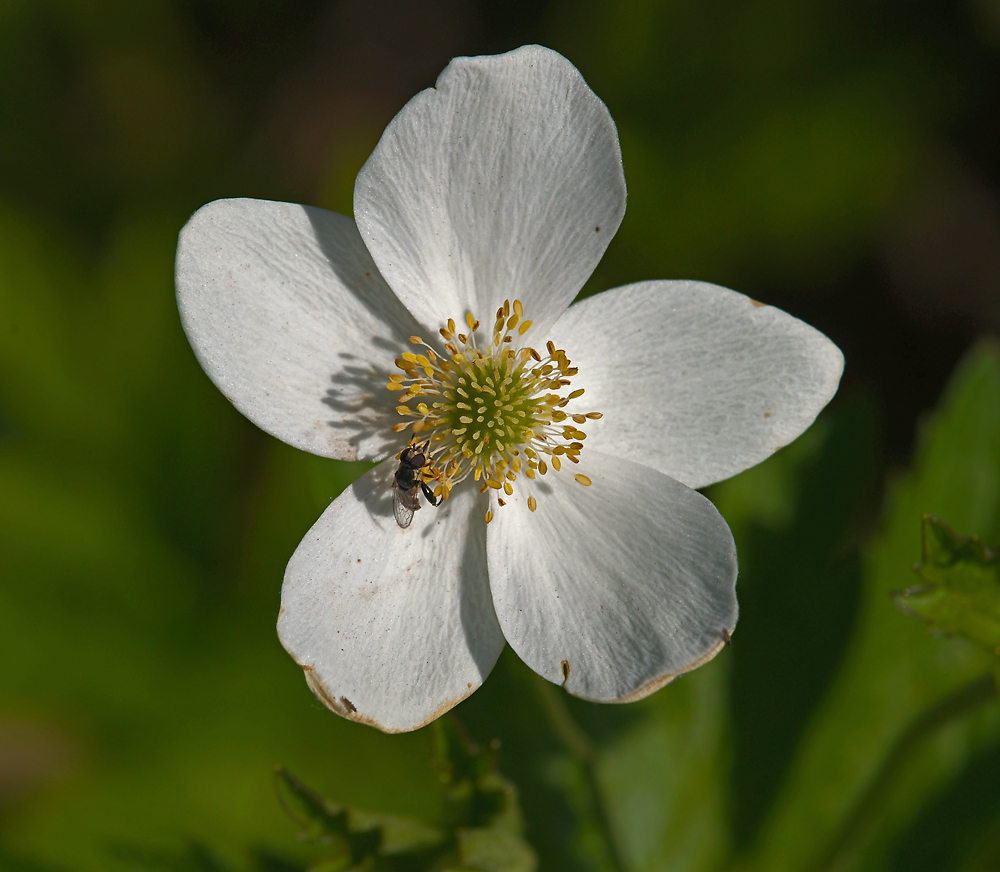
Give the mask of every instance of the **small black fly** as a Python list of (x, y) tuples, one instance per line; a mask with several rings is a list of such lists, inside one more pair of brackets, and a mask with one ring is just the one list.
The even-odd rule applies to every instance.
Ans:
[(415, 511), (420, 508), (418, 491), (421, 491), (432, 506), (437, 506), (439, 501), (423, 478), (421, 472), (429, 462), (429, 458), (424, 452), (427, 446), (426, 442), (421, 445), (408, 445), (400, 454), (400, 464), (393, 478), (393, 508), (395, 520), (400, 528), (405, 528), (410, 525)]

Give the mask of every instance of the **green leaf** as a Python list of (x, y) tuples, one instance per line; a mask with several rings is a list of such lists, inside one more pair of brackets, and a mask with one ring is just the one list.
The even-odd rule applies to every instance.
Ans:
[(446, 800), (446, 818), (454, 827), (496, 826), (519, 834), (523, 826), (515, 786), (497, 770), (497, 742), (485, 748), (477, 745), (465, 732), (459, 721), (453, 715), (439, 720), (434, 723), (435, 746), (434, 763), (445, 786)]
[(439, 830), (411, 819), (350, 809), (326, 799), (302, 783), (282, 766), (275, 769), (275, 784), (279, 799), (288, 814), (301, 827), (300, 840), (320, 843), (330, 855), (310, 868), (311, 872), (337, 872), (373, 863), (377, 857), (407, 854), (421, 854), (445, 842), (445, 835)]
[(275, 786), (279, 800), (288, 814), (302, 829), (300, 836), (304, 840), (312, 840), (331, 835), (347, 836), (347, 813), (344, 808), (328, 801), (302, 783), (283, 767), (275, 767)]
[(718, 869), (730, 848), (730, 817), (727, 805), (730, 731), (728, 719), (727, 690), (730, 670), (729, 651), (724, 651), (717, 659), (643, 701), (633, 704), (631, 725), (603, 744), (598, 754), (599, 780), (618, 847), (627, 868), (644, 872), (675, 870), (702, 872)]
[(477, 869), (483, 872), (534, 872), (537, 866), (537, 860), (532, 849), (516, 832), (498, 826), (459, 830), (457, 834), (460, 856), (463, 865), (471, 869)]
[(275, 771), (276, 788), (282, 805), (301, 828), (299, 839), (322, 844), (327, 855), (318, 863), (310, 866), (310, 872), (345, 872), (356, 869), (377, 870), (463, 870), (483, 872), (532, 872), (538, 864), (534, 852), (523, 836), (523, 823), (515, 786), (497, 772), (497, 746), (481, 747), (472, 741), (454, 717), (447, 717), (435, 726), (435, 762), (445, 787), (450, 834), (406, 819), (348, 809), (317, 794), (280, 766)]
[(960, 537), (937, 518), (926, 514), (923, 519), (923, 556), (915, 571), (925, 584), (896, 592), (894, 598), (897, 605), (905, 612), (921, 618), (934, 629), (947, 634), (962, 636), (1000, 655), (1000, 561), (996, 551), (985, 548), (978, 537)]
[(463, 868), (480, 869), (484, 872), (530, 872), (537, 867), (537, 859), (533, 850), (523, 837), (523, 819), (515, 785), (498, 771), (498, 742), (485, 747), (475, 744), (454, 715), (435, 721), (435, 765), (439, 770), (446, 794), (446, 818), (455, 829), (459, 857)]
[[(790, 771), (742, 869), (793, 870), (828, 868), (882, 869), (894, 838), (913, 820), (923, 804), (959, 773), (997, 728), (994, 708), (960, 720), (941, 718), (917, 743), (910, 740), (924, 713), (940, 707), (983, 676), (993, 659), (982, 649), (965, 642), (932, 638), (892, 607), (888, 594), (908, 584), (914, 554), (919, 552), (919, 519), (928, 511), (989, 540), (1000, 539), (1000, 348), (985, 342), (972, 351), (957, 370), (938, 409), (921, 434), (912, 471), (891, 488), (882, 529), (864, 552), (863, 587), (853, 636), (831, 687), (819, 706), (797, 748)], [(883, 799), (859, 821), (853, 817), (867, 790), (898, 752), (901, 741), (913, 745)]]

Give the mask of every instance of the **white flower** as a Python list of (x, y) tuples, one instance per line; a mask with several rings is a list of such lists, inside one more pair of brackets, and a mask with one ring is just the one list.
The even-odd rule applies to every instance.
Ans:
[[(303, 539), (286, 569), (278, 627), (281, 641), (304, 670), (312, 690), (335, 712), (390, 732), (416, 729), (475, 691), (490, 672), (506, 640), (533, 670), (584, 699), (614, 703), (638, 699), (715, 656), (737, 620), (735, 545), (715, 506), (695, 490), (757, 464), (804, 431), (837, 390), (843, 356), (825, 336), (791, 316), (727, 289), (699, 282), (648, 281), (610, 290), (569, 307), (620, 225), (627, 196), (616, 129), (607, 110), (572, 65), (553, 51), (531, 45), (498, 57), (458, 58), (393, 119), (355, 183), (355, 220), (307, 206), (249, 200), (219, 200), (197, 211), (180, 234), (176, 272), (178, 300), (185, 330), (205, 371), (237, 408), (263, 429), (292, 445), (330, 458), (383, 460), (334, 501)], [(436, 509), (415, 492), (422, 507), (405, 530), (393, 520), (393, 478), (409, 439), (430, 440), (420, 477), (442, 502)], [(474, 336), (466, 319), (483, 319)]]

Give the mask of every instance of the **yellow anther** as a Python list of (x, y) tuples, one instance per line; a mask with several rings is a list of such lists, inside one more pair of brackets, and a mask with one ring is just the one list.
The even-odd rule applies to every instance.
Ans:
[(531, 512), (535, 511), (537, 507), (537, 502), (534, 496), (529, 496), (527, 501), (528, 507)]
[(488, 510), (485, 515), (485, 521), (488, 525), (492, 520), (493, 518), (493, 514), (491, 510)]
[[(412, 344), (424, 347), (422, 353), (405, 352), (394, 362), (401, 373), (390, 376), (387, 388), (397, 394), (397, 414), (417, 420), (393, 423), (392, 432), (402, 432), (408, 425), (419, 438), (429, 461), (421, 472), (423, 482), (434, 484), (436, 496), (446, 499), (455, 485), (471, 475), (483, 492), (503, 490), (505, 498), (513, 496), (513, 483), (521, 472), (530, 479), (560, 468), (560, 455), (577, 464), (585, 435), (579, 427), (600, 413), (565, 413), (561, 408), (584, 393), (581, 388), (569, 394), (570, 376), (576, 372), (564, 351), (546, 342), (547, 358), (530, 346), (520, 346), (514, 339), (530, 327), (521, 301), (507, 299), (497, 309), (492, 333), (478, 334), (481, 325), (470, 310), (464, 317), (470, 333), (457, 334), (454, 319), (439, 330), (449, 357), (441, 358), (418, 336), (409, 337)], [(529, 495), (529, 509), (534, 512), (538, 503)], [(497, 505), (504, 506), (504, 499), (498, 496)]]
[(593, 483), (590, 478), (583, 474), (579, 473), (574, 476), (576, 481), (585, 486), (589, 486)]

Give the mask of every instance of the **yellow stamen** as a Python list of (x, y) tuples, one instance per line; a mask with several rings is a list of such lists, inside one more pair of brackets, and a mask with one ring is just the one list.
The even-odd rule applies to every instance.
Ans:
[[(410, 342), (422, 350), (402, 352), (394, 363), (399, 372), (390, 376), (386, 389), (399, 393), (397, 413), (410, 420), (391, 425), (396, 434), (412, 426), (412, 434), (420, 434), (420, 445), (427, 462), (420, 475), (440, 499), (449, 498), (452, 488), (471, 474), (483, 493), (492, 489), (513, 497), (517, 479), (522, 474), (529, 480), (561, 468), (560, 456), (578, 464), (586, 435), (579, 427), (602, 416), (599, 412), (565, 412), (562, 408), (585, 393), (581, 387), (564, 394), (576, 372), (565, 351), (547, 341), (544, 355), (531, 346), (520, 346), (518, 340), (531, 326), (520, 300), (507, 300), (497, 308), (485, 338), (473, 313), (464, 313), (468, 334), (457, 333), (454, 319), (439, 330), (448, 356), (442, 357), (418, 336), (410, 336)], [(536, 497), (529, 494), (527, 503), (531, 513), (537, 509)], [(589, 485), (590, 480), (579, 474), (577, 480)], [(497, 505), (505, 505), (504, 499), (498, 496)]]

